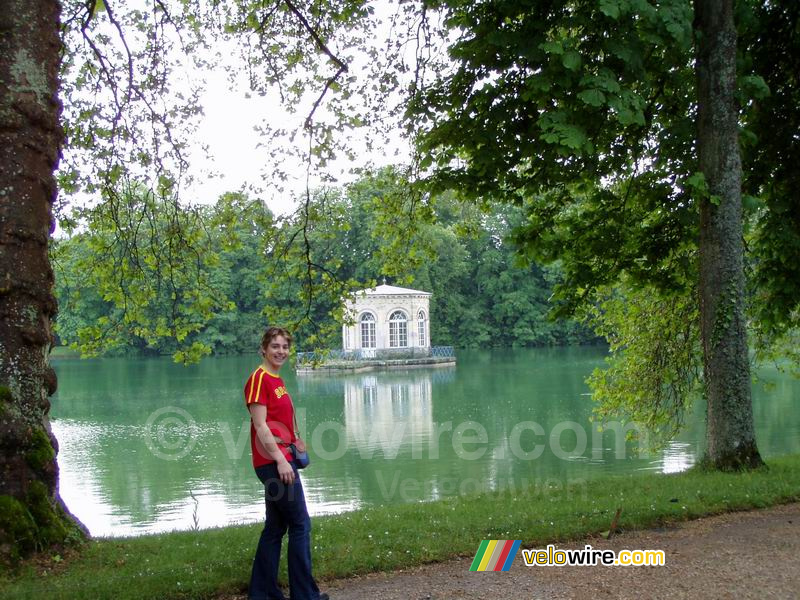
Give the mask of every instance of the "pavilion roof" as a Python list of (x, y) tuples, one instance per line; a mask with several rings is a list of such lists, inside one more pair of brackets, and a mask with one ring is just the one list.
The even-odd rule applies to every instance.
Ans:
[(356, 296), (364, 295), (369, 296), (392, 295), (419, 295), (428, 296), (433, 295), (429, 292), (389, 285), (385, 284), (381, 284), (376, 287), (363, 290), (356, 292)]

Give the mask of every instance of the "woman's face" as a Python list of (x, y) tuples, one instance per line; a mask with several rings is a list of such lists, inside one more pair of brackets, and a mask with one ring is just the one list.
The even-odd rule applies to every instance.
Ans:
[(267, 347), (264, 351), (264, 357), (270, 369), (273, 373), (277, 373), (288, 358), (290, 345), (284, 336), (278, 335), (271, 339)]

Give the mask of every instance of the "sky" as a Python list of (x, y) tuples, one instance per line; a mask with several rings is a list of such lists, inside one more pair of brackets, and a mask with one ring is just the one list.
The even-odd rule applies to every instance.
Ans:
[[(259, 147), (260, 137), (254, 128), (261, 122), (268, 119), (284, 121), (297, 117), (288, 114), (278, 103), (271, 99), (249, 94), (243, 82), (240, 87), (231, 87), (224, 69), (218, 69), (208, 75), (208, 86), (201, 100), (205, 112), (197, 131), (198, 137), (192, 151), (191, 172), (197, 181), (190, 187), (190, 196), (203, 203), (213, 203), (219, 195), (225, 192), (264, 186), (270, 210), (280, 215), (290, 212), (293, 206), (292, 191), (302, 189), (305, 185), (306, 170), (302, 164), (295, 167), (293, 180), (289, 181), (285, 193), (274, 189), (266, 179), (267, 163), (270, 159), (267, 150)], [(199, 147), (200, 142), (208, 147), (209, 157), (203, 157), (204, 152)], [(208, 176), (208, 170), (216, 171), (218, 176)]]
[[(189, 187), (190, 196), (204, 203), (213, 203), (222, 192), (264, 186), (263, 196), (272, 211), (279, 215), (291, 212), (294, 202), (293, 197), (306, 191), (307, 165), (288, 155), (285, 167), (291, 178), (280, 191), (267, 179), (271, 159), (267, 149), (259, 146), (261, 138), (254, 128), (265, 120), (279, 123), (290, 122), (295, 129), (301, 129), (305, 113), (289, 114), (276, 99), (249, 94), (244, 82), (235, 88), (230, 86), (225, 72), (219, 69), (208, 76), (208, 87), (202, 98), (204, 114), (197, 131), (197, 145), (193, 148), (191, 173), (198, 180)], [(398, 162), (395, 153), (400, 153), (400, 160), (407, 160), (408, 154), (398, 133), (397, 144), (378, 153), (359, 152), (355, 164), (343, 159), (335, 162), (327, 169), (340, 183), (349, 183), (354, 177), (348, 170), (373, 164), (381, 166)], [(319, 173), (312, 171), (310, 181), (312, 188), (321, 182)], [(368, 130), (354, 133), (356, 145), (363, 145), (358, 139), (368, 135)], [(210, 155), (205, 158), (199, 147), (200, 143), (207, 145)], [(211, 178), (205, 174), (210, 168), (220, 174)], [(297, 142), (305, 146), (307, 138), (303, 137)]]
[[(300, 132), (308, 111), (300, 107), (294, 115), (284, 108), (276, 94), (264, 97), (252, 93), (242, 71), (238, 51), (232, 48), (220, 65), (203, 75), (205, 79), (205, 90), (201, 97), (204, 115), (200, 121), (192, 151), (190, 173), (196, 181), (188, 187), (190, 197), (202, 203), (213, 203), (221, 193), (243, 189), (251, 190), (251, 195), (263, 198), (274, 213), (285, 214), (292, 211), (297, 196), (305, 192), (307, 181), (312, 188), (321, 183), (320, 172), (312, 170), (309, 178), (306, 164), (288, 152), (283, 167), (289, 174), (289, 179), (280, 190), (270, 178), (271, 158), (267, 148), (258, 146), (262, 141), (256, 130), (257, 126), (266, 122)], [(409, 153), (406, 143), (401, 137), (398, 124), (398, 134), (379, 151), (366, 151), (366, 137), (376, 134), (367, 130), (356, 130), (351, 133), (351, 144), (361, 150), (356, 152), (356, 162), (340, 159), (327, 166), (326, 173), (333, 176), (338, 183), (345, 184), (355, 180), (349, 170), (369, 166), (382, 166), (409, 161)], [(305, 135), (298, 135), (294, 147), (305, 148), (309, 142)], [(231, 84), (231, 72), (239, 74), (235, 83)], [(200, 148), (203, 143), (209, 148), (207, 157)], [(323, 102), (316, 114), (323, 114), (325, 108)], [(211, 169), (216, 173), (212, 176), (207, 175)]]
[[(197, 68), (189, 55), (176, 55), (169, 81), (170, 89), (188, 96), (196, 85), (203, 90), (199, 98), (204, 114), (198, 120), (196, 129), (188, 140), (178, 137), (189, 144), (182, 154), (189, 159), (189, 181), (181, 188), (181, 199), (189, 203), (212, 204), (223, 192), (246, 191), (251, 197), (264, 199), (272, 212), (281, 215), (292, 212), (297, 200), (308, 189), (320, 185), (323, 175), (332, 176), (339, 185), (355, 180), (351, 169), (369, 166), (381, 166), (408, 161), (409, 152), (399, 133), (383, 146), (383, 152), (369, 152), (364, 149), (367, 136), (375, 136), (375, 131), (357, 130), (352, 132), (350, 145), (363, 150), (357, 152), (355, 162), (340, 159), (327, 166), (324, 174), (309, 168), (298, 149), (307, 149), (308, 139), (303, 130), (303, 122), (320, 90), (311, 90), (308, 108), (300, 106), (294, 114), (282, 107), (277, 91), (261, 96), (250, 91), (238, 42), (217, 40), (212, 51), (220, 56), (219, 61), (211, 60), (212, 67)], [(271, 156), (276, 148), (265, 148), (257, 127), (264, 124), (299, 132), (295, 137), (294, 150), (279, 148), (279, 155), (285, 157), (283, 164), (275, 165)], [(91, 32), (98, 41), (101, 34), (106, 36), (104, 44), (115, 45), (117, 54), (125, 56), (118, 35), (101, 14), (93, 23)], [(359, 63), (370, 59), (357, 55), (344, 57), (352, 61), (350, 73), (361, 74), (367, 70)], [(129, 27), (126, 31), (126, 44), (142, 45), (141, 33)], [(92, 205), (99, 199), (79, 193), (69, 201), (81, 205)], [(272, 173), (277, 165), (289, 176), (286, 182), (272, 180)], [(325, 116), (325, 101), (315, 112), (315, 118)], [(148, 6), (144, 0), (133, 0), (131, 11), (138, 6)], [(165, 108), (180, 101), (167, 98), (164, 103)], [(381, 32), (376, 30), (374, 42), (380, 44)], [(78, 36), (71, 42), (83, 44)], [(333, 40), (328, 42), (336, 53)], [(108, 56), (114, 51), (108, 46)], [(288, 139), (281, 144), (291, 144)]]

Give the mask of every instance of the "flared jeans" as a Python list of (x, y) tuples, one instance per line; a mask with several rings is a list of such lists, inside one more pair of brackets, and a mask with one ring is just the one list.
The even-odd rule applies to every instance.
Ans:
[(291, 600), (319, 600), (319, 590), (312, 574), (310, 539), (311, 524), (306, 505), (302, 484), (294, 464), (295, 476), (294, 483), (288, 486), (280, 480), (276, 463), (256, 467), (256, 473), (265, 487), (266, 518), (265, 525), (260, 537), (252, 569), (249, 593), (250, 600), (286, 600), (277, 582), (283, 536), (288, 532), (288, 575)]

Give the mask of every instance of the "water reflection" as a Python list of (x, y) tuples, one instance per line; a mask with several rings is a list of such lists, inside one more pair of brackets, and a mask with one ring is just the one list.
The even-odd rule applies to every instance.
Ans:
[(430, 371), (413, 374), (395, 375), (388, 373), (363, 375), (344, 380), (344, 417), (349, 449), (358, 451), (361, 456), (371, 455), (377, 449), (387, 458), (394, 459), (401, 449), (429, 442), (433, 432), (432, 399), (432, 379)]
[(681, 472), (690, 468), (695, 464), (696, 457), (694, 444), (672, 440), (662, 452), (662, 458), (660, 462), (660, 471), (665, 474)]

